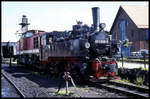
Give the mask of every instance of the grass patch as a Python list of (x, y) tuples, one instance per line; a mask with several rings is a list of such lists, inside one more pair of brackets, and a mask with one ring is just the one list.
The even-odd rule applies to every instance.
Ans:
[[(66, 91), (65, 89), (61, 90), (59, 92), (55, 92), (55, 95), (58, 96), (66, 96)], [(70, 96), (74, 94), (75, 93), (73, 93), (68, 90), (68, 95), (67, 96)], [(76, 94), (75, 97), (78, 97)]]
[(135, 81), (133, 82), (129, 81), (131, 80), (125, 79), (115, 80), (118, 82), (126, 84), (130, 84), (143, 85), (144, 83), (144, 79), (141, 77), (137, 77)]
[(127, 79), (128, 80), (124, 79), (119, 79), (121, 80), (117, 80), (115, 81), (127, 84), (133, 84)]
[[(55, 95), (58, 96), (65, 96), (66, 94), (66, 90), (61, 90), (57, 93), (56, 91)], [(67, 92), (70, 93), (70, 91)]]
[(32, 74), (37, 75), (39, 75), (39, 72), (32, 72)]
[(142, 66), (141, 65), (139, 69), (144, 71), (148, 71), (148, 68), (145, 68)]
[(83, 85), (85, 86), (77, 86), (78, 89), (89, 90), (89, 89), (88, 85)]

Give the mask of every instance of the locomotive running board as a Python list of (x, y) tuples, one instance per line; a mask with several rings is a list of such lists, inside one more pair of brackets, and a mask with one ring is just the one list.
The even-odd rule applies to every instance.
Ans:
[(85, 59), (86, 58), (80, 57), (48, 57), (48, 61), (84, 61)]

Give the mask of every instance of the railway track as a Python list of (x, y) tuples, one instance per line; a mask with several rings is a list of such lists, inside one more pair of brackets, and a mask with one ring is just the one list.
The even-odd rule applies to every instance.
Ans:
[(26, 97), (20, 89), (19, 91), (19, 88), (10, 80), (12, 79), (9, 79), (2, 71), (1, 74), (5, 79), (6, 77), (6, 81), (7, 79), (9, 83), (13, 86), (14, 86), (14, 87), (16, 90), (18, 94), (21, 98), (26, 98)]
[[(114, 81), (110, 81), (102, 84), (100, 83), (89, 82), (89, 84), (93, 86), (93, 85), (100, 88), (104, 88), (109, 90), (111, 91), (115, 91), (119, 93), (127, 94), (128, 96), (135, 97), (149, 98), (149, 88), (145, 87), (141, 87), (134, 85), (130, 84), (126, 84)], [(25, 97), (22, 93), (16, 86), (17, 85), (13, 84), (13, 82), (10, 80), (9, 79), (5, 74), (4, 75), (2, 71), (2, 76), (3, 74), (5, 78), (8, 79), (9, 82), (12, 83), (13, 85), (21, 96), (21, 97), (25, 98)]]
[(126, 84), (114, 81), (110, 81), (106, 83), (101, 84), (103, 83), (96, 83), (90, 82), (89, 81), (90, 85), (95, 85), (95, 86), (100, 88), (104, 88), (111, 91), (116, 91), (116, 92), (125, 94), (132, 97), (147, 98), (149, 98), (149, 88), (145, 87), (141, 87), (134, 85), (130, 84)]

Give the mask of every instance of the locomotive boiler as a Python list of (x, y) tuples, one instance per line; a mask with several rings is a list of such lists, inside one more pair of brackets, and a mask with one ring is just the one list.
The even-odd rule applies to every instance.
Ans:
[[(99, 10), (101, 10), (97, 7), (92, 8), (93, 21), (93, 24), (90, 28), (89, 26), (85, 24), (83, 25), (81, 21), (77, 21), (77, 24), (73, 26), (71, 31), (60, 31), (46, 32), (42, 31), (42, 33), (33, 33), (32, 31), (32, 36), (22, 38), (19, 42), (23, 40), (26, 42), (32, 41), (28, 44), (24, 43), (17, 44), (19, 48), (21, 44), (26, 44), (25, 46), (29, 47), (30, 44), (30, 47), (30, 51), (27, 51), (26, 49), (22, 49), (24, 53), (18, 55), (18, 61), (23, 63), (24, 64), (32, 65), (34, 64), (35, 66), (44, 68), (48, 71), (52, 73), (58, 74), (62, 73), (66, 71), (69, 71), (74, 78), (79, 80), (88, 79), (103, 79), (101, 78), (111, 79), (115, 77), (118, 69), (114, 56), (118, 51), (117, 42), (116, 40), (111, 40), (111, 34), (108, 32), (104, 30), (105, 26), (105, 23), (100, 23)], [(18, 49), (18, 53), (20, 52), (20, 49)], [(33, 46), (31, 43), (32, 42)]]

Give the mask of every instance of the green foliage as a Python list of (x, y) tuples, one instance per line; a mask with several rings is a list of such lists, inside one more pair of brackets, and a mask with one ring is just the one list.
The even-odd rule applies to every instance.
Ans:
[(128, 47), (128, 44), (129, 40), (127, 38), (123, 43), (124, 48), (125, 47)]
[(85, 90), (89, 90), (89, 89), (88, 85), (85, 85), (84, 88)]
[(77, 86), (78, 90), (79, 89), (89, 90), (89, 89), (88, 85), (83, 85), (85, 86)]
[(38, 75), (40, 73), (38, 72), (33, 72), (34, 75)]
[(122, 82), (127, 83), (127, 84), (132, 83), (127, 79), (122, 79)]
[(135, 81), (133, 82), (138, 85), (143, 85), (144, 79), (141, 77), (137, 77)]
[(127, 47), (131, 45), (133, 43), (128, 41), (130, 40), (127, 38), (123, 41), (119, 41), (120, 44), (124, 46), (122, 47)]
[[(58, 96), (62, 96), (66, 95), (66, 90), (61, 90), (57, 93), (56, 91), (55, 95)], [(68, 93), (70, 93), (69, 90)]]
[(141, 77), (137, 77), (135, 81), (133, 83), (129, 81), (128, 79), (123, 79), (117, 80), (115, 81), (123, 83), (127, 84), (131, 84), (135, 83), (133, 84), (139, 85), (143, 85), (144, 79)]
[[(62, 90), (58, 91), (60, 92), (55, 92), (54, 95), (59, 96), (66, 96), (66, 90), (64, 89)], [(78, 95), (72, 92), (68, 91), (68, 96), (72, 96), (73, 95), (75, 97), (80, 97)], [(50, 94), (51, 94), (51, 93), (50, 92)]]
[(149, 71), (148, 68), (143, 68), (143, 65), (142, 67), (141, 65), (139, 69), (145, 71)]

